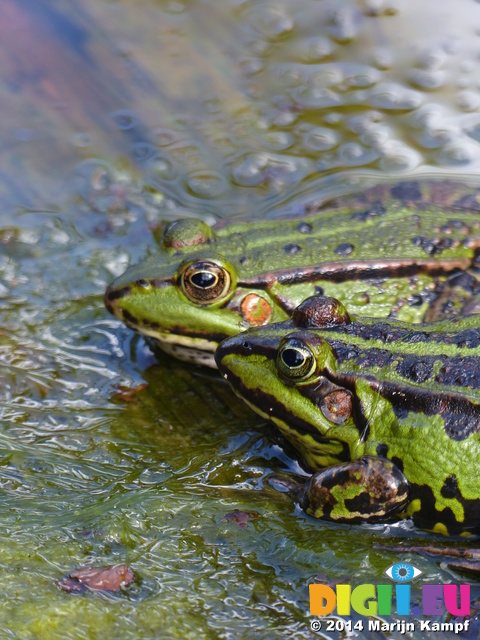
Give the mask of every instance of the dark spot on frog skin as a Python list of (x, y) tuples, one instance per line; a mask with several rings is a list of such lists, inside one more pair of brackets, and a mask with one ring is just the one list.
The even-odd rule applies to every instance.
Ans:
[(308, 234), (312, 233), (313, 229), (312, 225), (308, 223), (304, 222), (301, 222), (301, 223), (297, 225), (296, 230), (304, 234)]
[(447, 477), (441, 489), (441, 495), (446, 498), (457, 498), (460, 494), (457, 481), (455, 474), (451, 474), (451, 475)]
[(413, 182), (403, 182), (391, 188), (390, 192), (392, 197), (399, 200), (403, 202), (407, 202), (418, 201), (422, 200), (422, 193), (419, 186), (418, 182), (411, 181)]
[(388, 453), (388, 445), (384, 444), (378, 444), (376, 448), (376, 452), (378, 456), (386, 458)]
[(457, 356), (448, 359), (444, 364), (440, 371), (437, 375), (435, 379), (438, 383), (450, 386), (455, 386), (466, 387), (472, 389), (480, 389), (480, 378), (478, 374), (478, 363), (476, 359), (468, 357)]
[(240, 265), (244, 265), (247, 261), (249, 259), (245, 256), (242, 256), (239, 260)]
[(338, 245), (334, 251), (334, 253), (341, 256), (345, 256), (350, 255), (353, 251), (355, 246), (349, 243), (344, 243), (339, 245)]
[(284, 250), (287, 255), (294, 255), (300, 252), (302, 248), (298, 245), (294, 244), (288, 244), (283, 247)]
[(423, 304), (423, 300), (421, 295), (419, 294), (415, 294), (408, 298), (408, 301), (409, 305), (415, 307), (420, 306)]
[(319, 286), (315, 286), (314, 293), (316, 295), (323, 296), (324, 294), (324, 290), (323, 288)]
[(444, 249), (452, 247), (453, 241), (451, 238), (428, 238), (424, 236), (415, 236), (412, 240), (412, 245), (421, 247), (427, 254), (432, 256), (441, 253)]
[(372, 219), (376, 217), (385, 215), (386, 211), (385, 207), (379, 203), (374, 203), (372, 207), (364, 211), (360, 211), (352, 213), (351, 219), (360, 222), (364, 222), (368, 220)]
[[(401, 376), (416, 383), (422, 383), (431, 378), (432, 377), (434, 364), (437, 359), (436, 357), (428, 356), (419, 357), (412, 354), (411, 355), (407, 355), (397, 363), (396, 370)], [(441, 358), (442, 362), (445, 358)]]

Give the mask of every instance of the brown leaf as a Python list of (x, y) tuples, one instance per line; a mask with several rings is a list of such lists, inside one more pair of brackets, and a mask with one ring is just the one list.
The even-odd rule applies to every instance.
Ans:
[(234, 511), (226, 514), (223, 519), (225, 521), (232, 521), (236, 522), (239, 528), (243, 529), (247, 527), (249, 520), (254, 520), (259, 518), (259, 514), (255, 512), (247, 512), (235, 509)]
[(60, 588), (69, 593), (82, 593), (87, 590), (105, 592), (117, 592), (123, 587), (132, 583), (135, 579), (135, 574), (127, 565), (123, 564), (100, 567), (82, 567), (73, 571), (66, 577), (57, 583)]

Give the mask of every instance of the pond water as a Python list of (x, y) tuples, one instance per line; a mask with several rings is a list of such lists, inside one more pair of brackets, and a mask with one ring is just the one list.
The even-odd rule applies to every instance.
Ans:
[[(194, 214), (210, 223), (222, 218), (275, 216), (316, 200), (392, 177), (461, 175), (475, 180), (480, 166), (480, 4), (472, 0), (362, 0), (171, 0), (67, 1), (61, 0), (3, 0), (0, 33), (1, 98), (0, 151), (0, 562), (3, 572), (0, 623), (2, 637), (42, 640), (73, 638), (276, 638), (342, 637), (342, 633), (311, 632), (307, 586), (318, 577), (378, 584), (389, 565), (406, 560), (423, 571), (426, 582), (469, 582), (467, 577), (444, 568), (438, 559), (379, 548), (403, 543), (445, 545), (445, 541), (402, 524), (363, 527), (325, 524), (304, 516), (288, 496), (269, 486), (269, 476), (305, 474), (278, 435), (236, 399), (216, 373), (153, 354), (146, 343), (106, 313), (102, 303), (105, 287), (130, 264), (156, 249), (162, 222)], [(138, 579), (119, 594), (66, 594), (56, 583), (77, 566), (128, 563)], [(235, 509), (251, 514), (245, 526), (232, 515)], [(371, 637), (405, 637), (399, 632)]]

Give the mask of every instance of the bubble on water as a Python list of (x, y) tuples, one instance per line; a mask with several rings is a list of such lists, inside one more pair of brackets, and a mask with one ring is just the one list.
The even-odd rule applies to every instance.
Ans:
[(289, 16), (284, 8), (279, 5), (273, 4), (266, 4), (256, 5), (248, 14), (248, 18), (251, 25), (265, 37), (270, 40), (276, 40), (290, 32), (294, 29), (295, 24), (291, 16)]
[(333, 44), (329, 39), (320, 36), (309, 38), (299, 43), (299, 53), (302, 60), (306, 62), (317, 62), (322, 60), (331, 55), (335, 48)]
[(276, 151), (280, 151), (289, 148), (293, 143), (293, 137), (289, 133), (281, 131), (270, 131), (265, 134), (263, 138), (265, 144), (268, 148)]
[(331, 11), (328, 20), (328, 31), (332, 38), (338, 42), (343, 44), (352, 41), (356, 36), (358, 32), (358, 21), (356, 11), (342, 8)]
[(392, 15), (397, 14), (400, 8), (400, 4), (399, 0), (363, 0), (362, 5), (363, 5), (364, 13), (369, 16)]
[(340, 136), (337, 132), (327, 128), (316, 127), (304, 133), (302, 142), (302, 146), (309, 151), (323, 151), (331, 149), (339, 145)]
[(464, 111), (473, 111), (477, 110), (480, 106), (480, 94), (476, 92), (468, 90), (463, 90), (458, 93), (456, 97), (456, 103), (458, 107)]
[(78, 132), (72, 135), (72, 144), (77, 147), (84, 148), (90, 145), (92, 141), (90, 134), (83, 132)]
[(227, 184), (225, 178), (216, 172), (203, 170), (190, 173), (187, 178), (187, 186), (191, 193), (198, 197), (205, 198), (210, 198), (218, 196), (226, 190)]
[(373, 51), (372, 57), (372, 61), (375, 66), (380, 70), (386, 70), (390, 69), (393, 63), (393, 56), (391, 51), (385, 48), (378, 48)]
[(168, 160), (161, 156), (158, 155), (151, 158), (148, 163), (148, 169), (149, 173), (160, 179), (165, 180), (173, 180), (176, 176), (176, 172), (172, 165)]
[(132, 112), (128, 110), (119, 110), (112, 113), (111, 117), (116, 127), (120, 130), (126, 131), (134, 128), (137, 124), (137, 120), (136, 115)]
[(421, 107), (409, 116), (408, 121), (413, 128), (418, 129), (422, 129), (426, 127), (431, 127), (438, 124), (445, 116), (445, 108), (441, 105), (433, 103), (421, 106)]
[(349, 166), (359, 166), (371, 163), (378, 158), (378, 153), (372, 149), (368, 149), (357, 143), (353, 142), (347, 142), (339, 148), (338, 157), (341, 164)]
[(370, 129), (374, 125), (382, 121), (383, 117), (381, 113), (377, 111), (370, 111), (359, 115), (353, 116), (348, 119), (347, 126), (349, 130), (355, 133), (360, 134)]
[(241, 186), (257, 186), (267, 183), (288, 184), (296, 184), (308, 175), (313, 172), (313, 166), (311, 162), (304, 158), (264, 153), (249, 154), (239, 161), (233, 168), (232, 173), (234, 181)]
[(461, 61), (459, 65), (459, 68), (461, 72), (466, 73), (470, 73), (475, 70), (476, 66), (474, 61), (471, 59), (466, 59), (462, 61)]
[(153, 156), (156, 150), (154, 146), (150, 144), (143, 142), (139, 142), (134, 145), (132, 151), (132, 156), (138, 161), (145, 160)]
[(464, 141), (457, 141), (442, 148), (436, 156), (437, 164), (449, 166), (461, 166), (471, 163), (474, 159), (478, 159), (480, 150), (478, 145)]
[(285, 87), (297, 87), (303, 85), (305, 81), (305, 77), (303, 65), (285, 64), (287, 65), (280, 65), (276, 68), (274, 68), (274, 72), (276, 76)]
[(337, 126), (341, 124), (343, 121), (343, 116), (339, 113), (335, 112), (331, 112), (324, 117), (324, 122), (333, 126)]
[(426, 90), (432, 90), (440, 88), (444, 84), (446, 76), (445, 72), (441, 70), (421, 69), (415, 69), (410, 72), (409, 78), (410, 82), (414, 85)]
[(381, 150), (381, 158), (379, 164), (384, 171), (391, 172), (401, 172), (410, 171), (419, 166), (422, 160), (422, 156), (418, 152), (399, 141), (395, 140), (389, 140), (383, 147)]
[(244, 58), (240, 60), (239, 59), (238, 63), (243, 73), (247, 76), (252, 76), (257, 74), (264, 70), (265, 64), (263, 60), (256, 58)]
[(340, 97), (338, 93), (326, 88), (304, 86), (292, 91), (292, 97), (298, 105), (308, 108), (323, 108), (341, 106), (345, 104), (345, 101)]
[(437, 127), (428, 127), (418, 135), (416, 139), (420, 146), (426, 149), (434, 149), (442, 147), (452, 142), (460, 134), (457, 128), (439, 124)]
[(464, 130), (467, 135), (475, 140), (480, 142), (480, 121), (477, 116), (473, 121), (469, 122), (467, 126), (465, 126)]
[(365, 101), (368, 105), (376, 108), (380, 108), (388, 110), (404, 110), (408, 111), (420, 107), (423, 96), (418, 92), (395, 83), (387, 83), (385, 82), (378, 85), (368, 91)]
[(361, 134), (360, 139), (363, 144), (374, 149), (381, 149), (392, 137), (392, 132), (391, 128), (383, 125), (371, 125)]
[(178, 133), (166, 128), (157, 128), (151, 132), (150, 136), (152, 140), (156, 145), (161, 147), (170, 145), (178, 141), (180, 137)]
[(431, 70), (437, 70), (444, 66), (446, 59), (446, 53), (444, 49), (437, 47), (433, 48), (427, 48), (420, 52), (415, 61), (415, 66), (420, 69)]

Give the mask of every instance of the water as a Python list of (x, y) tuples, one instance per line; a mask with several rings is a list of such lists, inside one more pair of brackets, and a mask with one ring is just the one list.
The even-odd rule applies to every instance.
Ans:
[[(270, 474), (299, 475), (302, 471), (273, 429), (249, 412), (214, 373), (153, 355), (145, 342), (108, 315), (101, 302), (106, 285), (130, 263), (155, 250), (163, 221), (192, 214), (208, 221), (237, 216), (272, 217), (303, 202), (359, 188), (370, 181), (427, 174), (477, 176), (480, 161), (479, 4), (471, 0), (415, 3), (405, 0), (262, 2), (207, 0), (197, 2), (65, 2), (6, 0), (0, 28), (0, 61), (3, 71), (0, 170), (0, 500), (2, 588), (0, 623), (3, 637), (43, 640), (59, 638), (247, 638), (311, 638), (307, 586), (320, 574), (332, 581), (382, 582), (385, 568), (401, 559), (420, 567), (429, 582), (467, 581), (430, 558), (377, 549), (376, 544), (436, 542), (433, 537), (404, 525), (344, 526), (316, 522), (301, 513), (289, 497), (269, 485)], [(62, 593), (55, 582), (80, 565), (130, 564), (138, 581), (119, 595)], [(226, 516), (235, 509), (259, 515), (242, 528)]]

